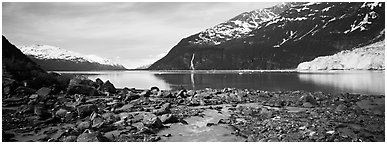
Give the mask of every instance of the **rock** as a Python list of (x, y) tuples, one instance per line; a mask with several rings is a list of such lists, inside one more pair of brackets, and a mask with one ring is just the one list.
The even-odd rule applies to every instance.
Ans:
[(165, 92), (164, 91), (162, 95), (163, 97), (164, 98), (175, 98), (175, 96), (169, 91)]
[(103, 86), (104, 82), (99, 78), (97, 78), (95, 84), (96, 82), (97, 88), (96, 86), (97, 90), (102, 91), (103, 91)]
[(95, 132), (88, 129), (86, 130), (85, 131), (85, 132), (78, 136), (77, 141), (78, 142), (101, 142), (106, 141), (103, 137), (99, 132)]
[(77, 107), (78, 116), (82, 118), (88, 116), (94, 112), (99, 110), (98, 109), (95, 105), (91, 104), (84, 104), (86, 105), (81, 105)]
[(56, 111), (55, 116), (57, 116), (59, 118), (65, 118), (67, 114), (68, 111), (64, 109), (58, 109), (60, 110)]
[(102, 117), (105, 119), (106, 123), (110, 124), (115, 122), (121, 119), (119, 118), (121, 117), (116, 116), (114, 113), (110, 112), (102, 114)]
[(34, 114), (35, 114), (41, 119), (47, 119), (51, 117), (52, 115), (45, 106), (43, 102), (41, 102), (35, 106), (34, 110)]
[(125, 111), (129, 112), (132, 111), (132, 110), (134, 106), (133, 104), (127, 104), (125, 105), (120, 108), (116, 109), (117, 112), (127, 112)]
[(149, 90), (145, 90), (138, 95), (141, 97), (149, 97), (151, 93), (150, 92)]
[(32, 99), (36, 99), (40, 96), (37, 94), (33, 94), (28, 98)]
[(209, 127), (217, 124), (211, 123), (207, 123), (206, 126)]
[(343, 105), (345, 104), (340, 104), (340, 105), (336, 107), (335, 112), (340, 113), (338, 112), (343, 112), (347, 110), (347, 106)]
[(77, 140), (77, 136), (71, 135), (70, 136), (66, 136), (61, 139), (62, 142), (76, 142)]
[(77, 129), (79, 132), (83, 132), (85, 130), (90, 128), (91, 126), (90, 122), (86, 121), (85, 121), (83, 122), (82, 122), (77, 125)]
[(97, 128), (97, 129), (101, 127), (104, 123), (104, 121), (103, 117), (99, 116), (95, 117), (92, 121), (92, 128)]
[(40, 96), (46, 96), (50, 94), (51, 94), (52, 90), (51, 89), (46, 87), (44, 87), (40, 88), (37, 92), (36, 90), (36, 94), (38, 94)]
[(163, 126), (163, 125), (160, 119), (156, 116), (150, 118), (149, 119), (145, 118), (144, 117), (143, 123), (146, 127), (153, 128), (162, 128)]
[(306, 103), (303, 103), (303, 107), (308, 108), (312, 108), (314, 106), (310, 103), (308, 102), (304, 102)]
[(197, 92), (193, 90), (189, 90), (188, 92), (187, 90), (187, 96), (194, 96), (196, 93)]
[(179, 98), (186, 98), (187, 96), (187, 92), (184, 88), (183, 90), (181, 90), (175, 95)]
[(304, 103), (308, 102), (313, 105), (317, 105), (318, 104), (314, 97), (310, 94), (306, 94), (302, 96), (299, 101), (303, 103)]
[(160, 109), (155, 110), (154, 114), (159, 115), (165, 114), (170, 112), (170, 105), (172, 104), (168, 103), (166, 103), (162, 105)]
[(160, 115), (160, 119), (163, 124), (172, 123), (174, 123), (179, 122), (178, 118), (172, 114), (165, 114), (161, 116)]
[(33, 94), (37, 91), (34, 89), (28, 87), (20, 86), (15, 89), (16, 94), (21, 95), (28, 95)]
[(119, 136), (122, 132), (123, 131), (114, 130), (113, 131), (107, 132), (104, 134), (104, 138), (105, 137), (111, 141), (115, 141), (115, 139), (119, 137)]
[(160, 90), (158, 87), (151, 87), (150, 91), (152, 95), (157, 95)]
[(272, 116), (272, 112), (270, 111), (266, 108), (262, 108), (260, 112), (260, 115), (264, 116), (264, 118), (271, 118)]
[(127, 91), (129, 92), (127, 93), (125, 98), (124, 101), (130, 101), (140, 98), (140, 95), (136, 94), (131, 91)]
[(104, 92), (108, 92), (113, 94), (116, 93), (116, 89), (114, 85), (108, 80), (103, 84), (103, 90)]
[(89, 96), (93, 96), (94, 94), (98, 94), (98, 93), (94, 87), (86, 85), (82, 85), (78, 84), (79, 85), (72, 85), (68, 87), (67, 92), (68, 95), (79, 94), (83, 94)]

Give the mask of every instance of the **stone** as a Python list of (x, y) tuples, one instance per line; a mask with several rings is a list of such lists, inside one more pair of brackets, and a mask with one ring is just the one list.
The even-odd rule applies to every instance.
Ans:
[(64, 142), (76, 142), (77, 140), (77, 136), (71, 135), (69, 136), (65, 136), (64, 139), (63, 137), (61, 141)]
[(300, 102), (304, 103), (308, 102), (313, 105), (317, 105), (318, 104), (316, 99), (310, 94), (306, 94), (301, 97), (300, 98)]
[(55, 116), (59, 117), (60, 118), (65, 118), (67, 114), (68, 111), (64, 109), (58, 109), (60, 110), (56, 111)]
[(37, 92), (36, 90), (36, 94), (38, 94), (40, 96), (46, 96), (50, 94), (51, 94), (52, 90), (51, 89), (46, 87), (44, 87), (40, 88)]
[(145, 90), (138, 95), (141, 97), (149, 97), (151, 93), (150, 92), (149, 90)]
[(117, 109), (116, 110), (116, 111), (121, 112), (125, 112), (128, 111), (126, 112), (132, 111), (132, 110), (134, 106), (133, 104), (127, 104)]
[(88, 116), (94, 112), (99, 110), (98, 109), (94, 104), (83, 104), (85, 105), (81, 105), (77, 107), (78, 116), (82, 118)]
[(154, 114), (159, 115), (165, 114), (170, 112), (170, 105), (172, 104), (168, 103), (166, 103), (162, 105), (161, 108), (154, 111)]
[(184, 88), (183, 90), (181, 90), (175, 95), (179, 98), (186, 98), (187, 96), (187, 92)]
[(96, 116), (93, 120), (92, 118), (92, 128), (97, 128), (97, 129), (101, 127), (104, 123), (104, 121), (103, 117), (100, 116)]
[(68, 87), (67, 92), (68, 95), (79, 94), (83, 94), (89, 96), (93, 96), (94, 94), (98, 94), (98, 93), (95, 88), (91, 86), (78, 84), (79, 85), (72, 85)]
[(128, 93), (127, 93), (125, 98), (124, 101), (130, 101), (140, 98), (140, 95), (137, 94), (132, 92), (133, 91), (128, 91)]
[(114, 113), (110, 112), (102, 114), (102, 116), (108, 124), (113, 123), (121, 119), (120, 118), (120, 117), (115, 115)]
[(15, 89), (16, 94), (23, 95), (28, 95), (33, 94), (37, 91), (36, 90), (28, 87), (20, 86)]
[(103, 142), (104, 140), (102, 136), (99, 132), (95, 132), (88, 129), (87, 130), (77, 137), (77, 142)]
[(303, 107), (308, 108), (312, 108), (314, 106), (310, 103), (308, 102), (304, 102), (306, 103), (303, 103)]
[(51, 117), (52, 116), (51, 114), (45, 106), (43, 102), (41, 102), (35, 106), (34, 110), (34, 114), (35, 114), (41, 119), (47, 119)]
[(336, 107), (335, 112), (343, 112), (347, 110), (347, 106), (343, 105), (345, 104), (340, 104), (340, 105)]
[(174, 123), (179, 122), (178, 118), (172, 114), (164, 114), (160, 116), (160, 119), (163, 124), (172, 123)]
[(193, 90), (189, 90), (188, 92), (187, 90), (187, 96), (194, 96), (196, 93), (197, 92)]
[(90, 122), (86, 121), (85, 121), (83, 122), (82, 122), (77, 125), (77, 129), (79, 132), (83, 132), (85, 130), (90, 128), (91, 126)]
[(158, 87), (152, 87), (151, 86), (150, 91), (152, 95), (157, 95), (160, 90)]
[(99, 78), (97, 78), (95, 84), (96, 82), (97, 88), (96, 86), (97, 90), (102, 91), (103, 90), (103, 86), (104, 82)]
[(143, 123), (146, 127), (153, 128), (159, 128), (163, 127), (163, 125), (160, 119), (156, 116), (155, 116), (153, 117), (152, 117), (148, 119), (145, 117), (143, 121)]
[(103, 84), (103, 90), (104, 92), (108, 92), (114, 94), (116, 93), (116, 89), (114, 85), (108, 80)]

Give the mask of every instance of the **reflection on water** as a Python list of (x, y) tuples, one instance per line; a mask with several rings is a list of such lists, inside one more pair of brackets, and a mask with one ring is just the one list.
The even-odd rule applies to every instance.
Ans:
[(155, 86), (165, 90), (185, 88), (186, 89), (194, 89), (215, 88), (219, 89), (228, 87), (246, 89), (253, 89), (275, 91), (297, 90), (314, 91), (321, 91), (325, 93), (346, 93), (379, 94), (384, 94), (385, 90), (384, 89), (385, 84), (384, 75), (384, 71), (346, 71), (324, 72), (307, 72), (285, 71), (104, 71), (102, 72), (58, 72), (61, 73), (75, 73), (86, 76), (91, 79), (101, 78), (104, 81), (109, 80), (117, 87), (121, 88), (125, 87), (132, 88), (132, 87), (141, 89), (148, 88)]
[(384, 72), (378, 71), (369, 72), (367, 71), (353, 71), (351, 72), (345, 72), (323, 73), (302, 73), (298, 75), (301, 82), (311, 82), (315, 85), (325, 88), (332, 89), (332, 91), (345, 92), (363, 93), (372, 94), (385, 94), (385, 77)]

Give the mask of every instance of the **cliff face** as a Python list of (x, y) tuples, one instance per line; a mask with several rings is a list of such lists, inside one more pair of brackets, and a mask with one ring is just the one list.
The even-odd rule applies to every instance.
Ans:
[(297, 69), (302, 70), (348, 70), (352, 69), (363, 70), (385, 70), (385, 40), (352, 50), (346, 50), (330, 56), (319, 57), (309, 62), (304, 62), (298, 65)]
[(332, 55), (344, 50), (349, 50), (355, 47), (363, 46), (384, 39), (384, 24), (385, 18), (384, 3), (298, 3), (291, 6), (273, 18), (262, 21), (251, 31), (237, 37), (230, 38), (223, 41), (218, 41), (215, 38), (207, 37), (206, 41), (200, 41), (203, 37), (203, 32), (191, 36), (183, 39), (175, 46), (173, 47), (167, 55), (149, 67), (150, 70), (178, 70), (201, 69), (205, 70), (210, 69), (295, 69), (301, 62), (310, 61), (320, 56)]
[(2, 60), (3, 76), (17, 80), (23, 80), (30, 79), (33, 77), (46, 72), (43, 70), (34, 62), (25, 55), (18, 49), (13, 45), (3, 36), (2, 37)]

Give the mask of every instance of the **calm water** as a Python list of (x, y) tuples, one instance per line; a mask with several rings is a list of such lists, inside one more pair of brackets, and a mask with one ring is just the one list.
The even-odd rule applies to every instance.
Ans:
[(235, 88), (265, 90), (275, 91), (279, 90), (283, 91), (290, 90), (321, 91), (325, 93), (345, 93), (378, 94), (385, 94), (385, 71), (334, 71), (312, 72), (278, 71), (193, 71), (102, 71), (72, 72), (68, 71), (66, 72), (57, 72), (60, 73), (71, 73), (86, 76), (94, 81), (97, 77), (104, 81), (109, 80), (117, 87), (122, 88), (124, 87), (141, 89), (155, 86), (165, 90), (173, 90), (182, 88), (189, 89), (220, 88), (230, 87)]

